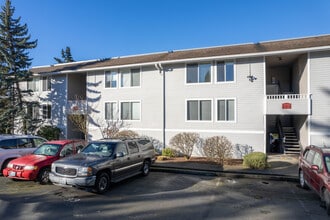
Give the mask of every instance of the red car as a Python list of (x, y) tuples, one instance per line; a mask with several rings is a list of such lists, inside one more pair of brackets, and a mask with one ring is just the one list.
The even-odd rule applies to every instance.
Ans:
[(55, 161), (69, 155), (75, 154), (81, 149), (85, 146), (85, 141), (77, 140), (58, 140), (54, 141), (49, 141), (44, 143), (37, 148), (33, 153), (10, 161), (6, 168), (3, 171), (3, 175), (8, 178), (26, 180), (36, 180), (42, 184), (49, 182), (49, 173), (51, 168), (51, 164)]
[(303, 188), (310, 188), (316, 192), (320, 196), (321, 200), (321, 205), (326, 208), (328, 216), (330, 213), (330, 147), (325, 147), (307, 146), (301, 154), (299, 158), (299, 174), (300, 186)]

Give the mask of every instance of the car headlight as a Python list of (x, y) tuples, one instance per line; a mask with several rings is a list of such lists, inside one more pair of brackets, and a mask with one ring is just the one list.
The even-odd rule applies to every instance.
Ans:
[(37, 170), (38, 168), (38, 166), (26, 165), (28, 166), (24, 166), (24, 170)]
[(9, 163), (7, 166), (7, 167), (12, 169), (13, 168), (13, 164)]
[(92, 174), (92, 167), (81, 167), (77, 169), (79, 170), (78, 171), (77, 175), (80, 176), (91, 176)]
[(53, 162), (51, 165), (51, 171), (54, 172), (55, 172), (55, 164)]

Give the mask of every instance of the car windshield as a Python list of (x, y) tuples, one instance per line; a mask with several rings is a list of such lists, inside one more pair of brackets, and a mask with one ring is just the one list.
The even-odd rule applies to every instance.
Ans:
[(91, 143), (85, 147), (82, 151), (82, 153), (89, 154), (93, 154), (102, 156), (107, 157), (111, 156), (114, 150), (113, 150), (115, 145), (117, 145), (114, 143)]
[(324, 159), (327, 170), (328, 173), (330, 173), (330, 155), (325, 155)]
[(54, 156), (58, 153), (61, 147), (61, 145), (53, 144), (42, 144), (40, 147), (35, 150), (33, 154), (37, 155), (41, 155)]

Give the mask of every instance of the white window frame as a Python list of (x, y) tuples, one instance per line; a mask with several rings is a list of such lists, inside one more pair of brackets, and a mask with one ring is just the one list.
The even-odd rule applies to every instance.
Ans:
[[(32, 92), (39, 92), (40, 88), (39, 89), (40, 85), (39, 87), (40, 83), (40, 77), (34, 77), (33, 76), (32, 81), (27, 81), (27, 88), (28, 90), (32, 90)], [(30, 85), (34, 88), (29, 88), (31, 87), (28, 85)]]
[[(109, 89), (117, 89), (119, 86), (119, 74), (120, 76), (119, 70), (107, 70), (105, 71), (104, 72), (104, 88)], [(110, 86), (108, 87), (106, 86), (107, 82), (107, 75), (108, 73), (110, 78), (111, 78), (113, 73), (115, 73), (114, 80), (110, 80)], [(115, 81), (116, 82), (116, 86), (114, 87), (111, 86), (111, 83)]]
[(42, 84), (42, 91), (46, 92), (47, 91), (51, 91), (51, 86), (52, 88), (51, 83), (51, 76), (44, 76), (41, 78)]
[[(215, 63), (215, 80), (216, 84), (222, 84), (235, 83), (236, 81), (236, 60), (224, 60), (226, 61), (217, 60)], [(233, 79), (234, 77), (233, 81), (227, 81), (226, 78), (226, 64), (228, 63), (233, 63)], [(218, 81), (218, 63), (224, 63), (225, 67), (224, 70), (224, 74), (225, 80), (223, 81)]]
[[(118, 116), (119, 111), (118, 102), (116, 101), (107, 101), (105, 102), (104, 103), (104, 119), (107, 121), (111, 121), (119, 119), (119, 114)], [(113, 112), (113, 118), (107, 118), (106, 115), (107, 115), (106, 108), (106, 104), (108, 103), (117, 105), (115, 107), (115, 112)]]
[[(45, 120), (51, 120), (52, 118), (52, 104), (48, 103), (44, 103), (42, 104), (41, 105), (41, 109), (40, 107), (41, 113), (41, 118)], [(45, 112), (44, 109), (45, 105), (47, 110)], [(48, 112), (50, 115), (50, 117), (48, 117)], [(46, 112), (46, 117), (44, 113)], [(49, 110), (48, 108), (49, 105)]]
[[(203, 85), (212, 84), (213, 78), (213, 62), (197, 62), (193, 63), (186, 63), (185, 68), (185, 85)], [(199, 81), (199, 77), (200, 65), (204, 65), (202, 64), (209, 64), (210, 66), (210, 82), (201, 82)], [(193, 65), (196, 64), (198, 65), (198, 69), (197, 76), (198, 82), (193, 82), (191, 83), (187, 82), (188, 78), (188, 65)]]
[[(237, 99), (235, 98), (217, 98), (216, 101), (215, 106), (216, 106), (215, 110), (216, 109), (215, 115), (216, 119), (217, 122), (224, 123), (236, 123), (237, 121)], [(229, 100), (233, 100), (234, 102), (234, 120), (219, 120), (218, 117), (218, 101), (220, 100), (225, 101)], [(226, 119), (228, 115), (227, 114), (227, 109), (225, 106), (226, 113), (225, 111)], [(227, 106), (227, 101), (226, 104)]]
[[(119, 70), (118, 72), (120, 76), (120, 82), (119, 80), (120, 86), (118, 87), (123, 88), (141, 88), (142, 69), (141, 67), (136, 67), (138, 68), (124, 68)], [(136, 70), (138, 69), (139, 71), (139, 85), (137, 86), (132, 86), (133, 82), (132, 81), (132, 70)], [(129, 86), (124, 86), (123, 79), (123, 75), (125, 74), (129, 74)]]
[[(39, 119), (40, 117), (40, 107), (37, 105), (33, 105), (31, 106), (27, 106), (27, 110), (26, 108), (27, 114), (29, 114), (30, 115), (32, 119)], [(31, 112), (28, 112), (30, 111), (31, 109)], [(30, 107), (32, 108), (29, 108)], [(31, 113), (31, 116), (30, 114)]]
[[(123, 101), (119, 101), (119, 116), (120, 120), (127, 121), (141, 121), (141, 116), (142, 112), (141, 111), (142, 107), (142, 103), (141, 100), (121, 100)], [(133, 118), (127, 119), (123, 119), (122, 116), (122, 103), (131, 103), (129, 104), (135, 103), (139, 103), (139, 119), (131, 119)]]
[[(195, 122), (206, 123), (213, 122), (213, 99), (211, 98), (196, 98), (192, 99), (186, 99), (185, 102), (185, 121), (188, 122)], [(201, 120), (200, 117), (200, 102), (203, 101), (209, 101), (211, 102), (210, 107), (211, 112), (210, 113), (211, 119), (209, 120)], [(198, 101), (198, 120), (188, 120), (188, 102), (191, 101)]]

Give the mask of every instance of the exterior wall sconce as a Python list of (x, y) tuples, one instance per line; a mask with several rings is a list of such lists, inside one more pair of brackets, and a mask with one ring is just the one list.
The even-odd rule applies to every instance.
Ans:
[(250, 82), (255, 82), (253, 81), (257, 80), (257, 77), (253, 76), (251, 73), (251, 64), (249, 64), (249, 75), (246, 77), (248, 78)]

